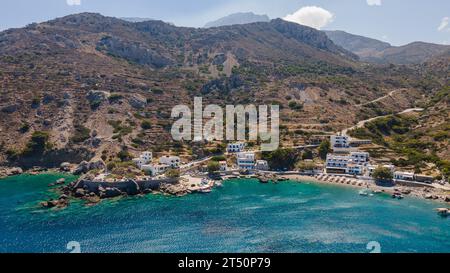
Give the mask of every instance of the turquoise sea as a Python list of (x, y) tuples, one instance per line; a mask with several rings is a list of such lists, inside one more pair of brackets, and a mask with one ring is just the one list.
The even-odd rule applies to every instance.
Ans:
[(65, 210), (48, 210), (39, 208), (39, 202), (56, 195), (47, 185), (64, 176), (69, 183), (75, 177), (52, 174), (44, 174), (37, 176), (24, 175), (0, 180), (0, 252), (69, 252), (66, 247), (72, 240), (79, 243), (81, 252), (289, 252), (327, 253), (368, 252), (367, 243), (375, 242), (381, 246), (381, 252), (450, 252), (450, 218), (439, 217), (433, 210), (443, 204), (409, 198), (402, 200), (391, 199), (388, 195), (365, 197), (358, 195), (358, 190), (343, 187), (310, 183), (285, 182), (278, 184), (261, 184), (252, 180), (235, 180), (225, 182), (223, 188), (216, 189), (210, 194), (195, 194), (179, 198), (156, 195), (109, 200), (92, 207), (85, 207), (81, 201), (75, 201)]

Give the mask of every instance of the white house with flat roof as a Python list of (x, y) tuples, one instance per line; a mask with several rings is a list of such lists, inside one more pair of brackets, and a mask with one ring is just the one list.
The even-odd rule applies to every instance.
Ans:
[(245, 143), (241, 142), (238, 142), (234, 143), (229, 143), (227, 146), (227, 152), (232, 153), (238, 153), (243, 151), (245, 146)]
[(146, 164), (148, 165), (143, 165), (141, 169), (146, 172), (152, 174), (150, 175), (155, 176), (163, 173), (167, 171), (170, 167), (169, 165), (163, 164)]
[(350, 147), (349, 142), (349, 137), (347, 136), (336, 135), (332, 135), (330, 138), (330, 143), (332, 148), (348, 148)]
[(221, 173), (222, 172), (226, 172), (228, 170), (227, 161), (220, 161), (219, 163)]
[(132, 160), (136, 165), (138, 168), (142, 169), (142, 166), (147, 164), (151, 162), (153, 158), (152, 153), (153, 152), (144, 151), (146, 152), (141, 153), (139, 157), (137, 158), (132, 159)]
[(255, 153), (251, 152), (241, 152), (237, 154), (237, 164), (239, 168), (239, 169), (246, 170), (254, 170), (255, 166)]
[(414, 181), (415, 180), (415, 176), (414, 173), (404, 172), (397, 171), (395, 172), (394, 173), (394, 180)]
[(179, 157), (177, 156), (164, 156), (158, 159), (160, 164), (164, 164), (169, 166), (172, 168), (179, 168), (181, 161)]
[(350, 154), (350, 158), (353, 163), (361, 164), (365, 164), (369, 162), (369, 153), (365, 152), (351, 152)]
[(257, 160), (255, 165), (255, 169), (257, 170), (264, 171), (268, 171), (269, 169), (269, 165), (267, 161), (265, 160)]
[(364, 173), (364, 166), (360, 164), (349, 163), (347, 166), (346, 170), (346, 174), (353, 175), (363, 175)]

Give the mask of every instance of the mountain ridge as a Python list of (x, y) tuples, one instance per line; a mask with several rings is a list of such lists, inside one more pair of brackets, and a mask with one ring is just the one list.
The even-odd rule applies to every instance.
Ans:
[(384, 64), (392, 63), (397, 64), (416, 64), (425, 62), (450, 50), (450, 46), (417, 41), (401, 46), (392, 46), (391, 44), (374, 39), (359, 35), (351, 34), (344, 31), (324, 31), (327, 35), (334, 43), (359, 56), (362, 61)]
[(226, 26), (230, 25), (245, 24), (259, 22), (269, 22), (270, 18), (266, 15), (258, 15), (252, 12), (238, 12), (240, 13), (235, 13), (225, 16), (213, 21), (206, 23), (204, 27), (206, 28), (215, 27)]

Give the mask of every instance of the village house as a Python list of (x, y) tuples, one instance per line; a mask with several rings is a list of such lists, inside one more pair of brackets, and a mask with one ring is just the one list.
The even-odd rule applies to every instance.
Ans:
[(330, 137), (330, 143), (332, 148), (348, 148), (350, 147), (349, 142), (349, 137), (344, 135), (345, 136), (338, 135), (334, 135)]
[(267, 161), (265, 160), (257, 160), (255, 165), (255, 169), (261, 171), (267, 171), (269, 170), (269, 166)]
[(152, 153), (147, 151), (142, 153), (141, 154), (138, 158), (133, 158), (132, 160), (136, 165), (138, 168), (142, 169), (142, 166), (147, 164), (151, 162), (153, 158)]
[(170, 166), (170, 167), (175, 169), (179, 168), (181, 161), (179, 157), (177, 156), (164, 156), (160, 158), (159, 161), (160, 164), (164, 164)]
[(220, 161), (219, 163), (221, 173), (222, 172), (226, 172), (228, 170), (227, 161)]
[(398, 172), (394, 172), (394, 177), (393, 175), (394, 180), (412, 181), (416, 180), (415, 179), (415, 177), (414, 173), (404, 172), (396, 171)]
[(365, 152), (351, 152), (350, 155), (350, 161), (351, 159), (352, 163), (359, 164), (365, 164), (369, 162), (369, 153)]
[(169, 165), (165, 164), (146, 164), (148, 165), (143, 165), (141, 169), (147, 173), (148, 173), (153, 176), (155, 176), (163, 173), (167, 171), (170, 167)]
[(251, 152), (241, 152), (237, 154), (237, 164), (239, 169), (244, 170), (254, 170), (255, 166), (255, 153)]
[(245, 143), (241, 142), (238, 142), (234, 143), (229, 143), (227, 146), (227, 152), (230, 153), (238, 153), (243, 151), (245, 146)]

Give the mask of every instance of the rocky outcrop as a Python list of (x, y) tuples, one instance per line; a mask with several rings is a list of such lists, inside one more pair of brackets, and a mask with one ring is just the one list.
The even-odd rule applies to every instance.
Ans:
[(69, 172), (71, 167), (71, 164), (67, 162), (64, 162), (60, 164), (60, 171), (67, 172)]
[(113, 187), (106, 187), (108, 188), (99, 187), (99, 196), (101, 199), (108, 198), (112, 198), (120, 196), (122, 196), (124, 193), (117, 188)]
[(110, 96), (110, 92), (98, 90), (91, 90), (87, 93), (86, 98), (90, 103), (91, 105), (96, 104), (100, 104), (107, 100)]
[(154, 68), (162, 68), (172, 64), (173, 61), (160, 54), (158, 50), (153, 49), (144, 44), (140, 43), (122, 40), (118, 38), (109, 36), (103, 38), (98, 42), (97, 46), (97, 50), (101, 51), (105, 51), (111, 55), (125, 59), (131, 62), (143, 65), (147, 65)]
[(147, 104), (146, 98), (140, 95), (136, 94), (129, 98), (129, 103), (133, 108), (138, 109), (143, 109)]
[(0, 178), (3, 177), (11, 176), (15, 175), (19, 175), (23, 173), (23, 172), (22, 168), (18, 167), (8, 168), (4, 167), (0, 167)]
[(8, 105), (1, 108), (0, 111), (4, 113), (10, 114), (16, 112), (18, 109), (18, 105), (14, 104), (10, 105)]
[(89, 162), (85, 161), (81, 162), (78, 166), (73, 172), (74, 175), (80, 175), (88, 172), (91, 170), (100, 169), (104, 169), (106, 165), (105, 164), (102, 160), (98, 160), (100, 161)]

